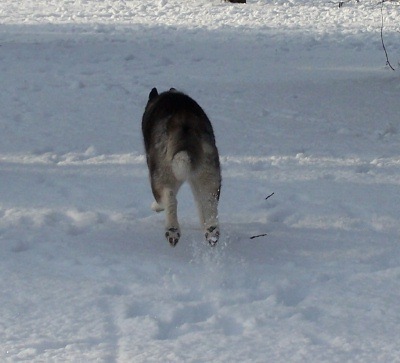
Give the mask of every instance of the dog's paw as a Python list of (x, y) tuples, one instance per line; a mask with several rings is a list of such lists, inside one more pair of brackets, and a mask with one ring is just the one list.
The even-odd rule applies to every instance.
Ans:
[(171, 227), (166, 230), (165, 236), (167, 240), (172, 247), (175, 247), (179, 240), (180, 236), (180, 232), (179, 228)]
[(158, 203), (159, 202), (154, 201), (151, 206), (151, 210), (152, 210), (158, 213), (164, 211), (164, 207)]
[(206, 239), (210, 245), (211, 246), (215, 246), (218, 241), (220, 233), (219, 230), (218, 226), (211, 226), (206, 229), (205, 236)]

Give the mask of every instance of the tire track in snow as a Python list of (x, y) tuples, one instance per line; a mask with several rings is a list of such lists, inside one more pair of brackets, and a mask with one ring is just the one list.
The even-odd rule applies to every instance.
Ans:
[[(256, 223), (255, 229), (245, 233), (265, 233), (265, 225), (287, 224), (294, 228), (311, 228), (355, 230), (366, 228), (377, 230), (396, 228), (390, 209), (368, 206), (375, 209), (374, 217), (367, 217), (357, 201), (363, 198), (369, 198), (381, 188), (385, 188), (387, 192), (400, 184), (400, 157), (370, 159), (353, 157), (342, 158), (310, 156), (303, 154), (292, 155), (254, 156), (221, 156), (224, 184), (222, 201), (231, 200), (229, 211), (222, 210), (222, 214), (227, 221), (245, 222), (239, 215), (245, 213), (247, 223)], [(145, 156), (131, 153), (98, 155), (90, 148), (84, 152), (29, 154), (0, 154), (0, 172), (14, 172), (16, 178), (34, 180), (28, 183), (33, 193), (38, 195), (32, 201), (21, 205), (10, 203), (19, 199), (12, 196), (25, 184), (14, 186), (12, 180), (5, 189), (11, 196), (0, 207), (0, 227), (23, 226), (27, 228), (57, 227), (69, 235), (79, 235), (89, 231), (96, 226), (129, 225), (129, 220), (137, 220), (149, 215), (147, 205), (152, 199), (148, 186)], [(279, 192), (275, 198), (262, 206), (251, 204), (251, 198), (263, 198), (255, 195), (267, 184), (266, 190)], [(352, 184), (364, 186), (361, 191), (346, 198), (346, 192)], [(249, 190), (242, 194), (250, 200), (236, 201), (235, 191), (239, 188)], [(40, 194), (49, 193), (49, 201), (58, 205), (40, 205)], [(93, 192), (92, 179), (101, 177), (104, 181), (101, 187)], [(327, 189), (336, 191), (337, 197), (326, 200), (324, 193)], [(104, 209), (102, 205), (110, 205), (102, 196), (109, 196), (116, 209)], [(128, 195), (134, 208), (120, 203), (126, 199), (122, 194)], [(306, 192), (297, 186), (303, 182), (311, 182)], [(140, 198), (135, 202), (135, 196), (148, 192), (148, 198)], [(127, 186), (132, 178), (136, 178), (135, 187)], [(41, 177), (36, 180), (28, 177), (33, 172)], [(334, 214), (330, 208), (329, 204), (339, 206)], [(119, 175), (118, 187), (114, 178)], [(68, 185), (63, 181), (68, 174)], [(120, 188), (128, 188), (122, 193)], [(137, 202), (144, 205), (136, 207)], [(326, 206), (321, 204), (324, 198)], [(182, 198), (185, 204), (187, 198)]]
[[(340, 158), (328, 157), (309, 156), (300, 153), (294, 156), (289, 155), (257, 156), (221, 156), (221, 162), (227, 175), (241, 173), (256, 172), (260, 172), (269, 167), (273, 167), (286, 168), (289, 173), (289, 168), (304, 168), (320, 170), (327, 172), (341, 169), (346, 170), (352, 168), (356, 173), (363, 174), (375, 169), (393, 168), (393, 172), (400, 174), (400, 157), (363, 159), (355, 157)], [(0, 171), (7, 165), (18, 165), (67, 166), (93, 166), (116, 165), (132, 165), (136, 166), (145, 164), (145, 155), (140, 155), (129, 153), (122, 154), (96, 155), (91, 155), (87, 150), (85, 153), (73, 152), (61, 155), (53, 153), (46, 153), (37, 155), (33, 154), (0, 154)]]

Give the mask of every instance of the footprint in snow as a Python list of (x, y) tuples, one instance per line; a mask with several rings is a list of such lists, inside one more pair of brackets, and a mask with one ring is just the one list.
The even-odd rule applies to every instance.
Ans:
[(159, 340), (166, 340), (175, 339), (180, 336), (191, 332), (192, 331), (198, 330), (198, 325), (206, 321), (215, 314), (215, 308), (210, 303), (199, 303), (201, 304), (190, 305), (181, 307), (175, 310), (171, 319), (162, 320), (158, 321), (158, 333), (155, 338)]
[(294, 307), (298, 305), (307, 297), (308, 293), (308, 288), (300, 284), (279, 287), (275, 294), (277, 302), (285, 306), (290, 307)]

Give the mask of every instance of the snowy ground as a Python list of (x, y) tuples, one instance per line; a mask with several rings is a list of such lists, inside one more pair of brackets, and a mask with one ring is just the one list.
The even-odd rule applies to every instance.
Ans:
[[(381, 7), (372, 1), (348, 2), (340, 10), (337, 3), (326, 1), (249, 1), (246, 5), (200, 0), (63, 1), (53, 0), (23, 1), (3, 0), (0, 5), (0, 234), (0, 362), (400, 362), (400, 221), (400, 129), (400, 74), (387, 70), (380, 39)], [(163, 238), (163, 216), (150, 212), (151, 198), (139, 124), (149, 91), (154, 85), (163, 90), (173, 86), (186, 92), (200, 103), (213, 122), (223, 168), (223, 185), (220, 207), (222, 238), (215, 249), (204, 242), (189, 189), (184, 187), (179, 196), (179, 211), (183, 237), (174, 249)], [(400, 60), (400, 6), (395, 2), (384, 4), (385, 41), (393, 66)]]

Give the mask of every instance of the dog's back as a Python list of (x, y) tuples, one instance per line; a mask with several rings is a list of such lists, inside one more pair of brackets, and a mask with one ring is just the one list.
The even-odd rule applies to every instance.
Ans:
[[(142, 120), (142, 128), (147, 159), (150, 175), (152, 190), (157, 203), (154, 209), (158, 211), (163, 210), (171, 201), (171, 194), (175, 198), (177, 192), (182, 183), (187, 180), (191, 185), (198, 204), (203, 223), (207, 223), (210, 212), (205, 210), (199, 198), (213, 198), (218, 200), (221, 180), (218, 151), (215, 145), (214, 133), (210, 122), (206, 114), (196, 102), (188, 96), (173, 89), (159, 94), (155, 88), (150, 92), (148, 102)], [(177, 224), (177, 219), (166, 223), (168, 225)], [(180, 237), (176, 237), (170, 244), (175, 244)], [(167, 231), (171, 229), (180, 229), (172, 225)], [(207, 186), (203, 185), (208, 183), (212, 186), (212, 190)], [(200, 190), (208, 190), (200, 195)], [(213, 222), (217, 219), (213, 217)], [(206, 197), (204, 193), (208, 193)]]
[[(187, 180), (190, 173), (195, 171), (204, 158), (204, 148), (215, 148), (215, 140), (213, 130), (210, 122), (207, 116), (200, 106), (192, 99), (188, 96), (180, 92), (173, 90), (159, 94), (154, 88), (149, 96), (149, 101), (144, 114), (142, 124), (145, 146), (151, 172), (155, 166), (154, 163), (172, 164), (171, 165), (176, 178), (181, 181)], [(219, 162), (218, 158), (214, 162)]]

